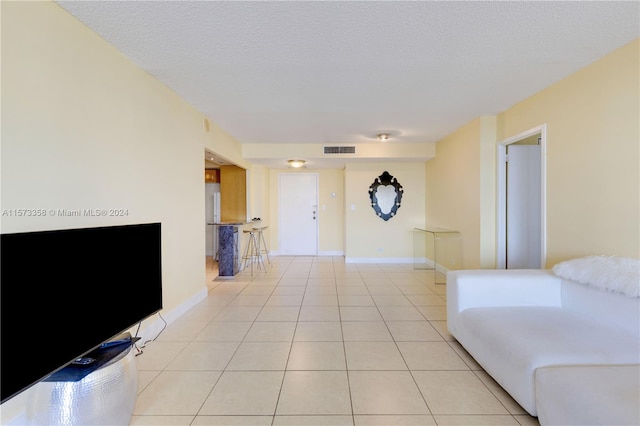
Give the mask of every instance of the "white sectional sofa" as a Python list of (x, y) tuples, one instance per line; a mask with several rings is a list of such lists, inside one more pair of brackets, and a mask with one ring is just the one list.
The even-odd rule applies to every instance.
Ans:
[(543, 425), (569, 425), (582, 426), (586, 425), (627, 426), (640, 426), (640, 365), (591, 365), (543, 367), (536, 370), (536, 402), (539, 422)]
[(640, 297), (640, 261), (634, 259), (593, 256), (560, 263), (551, 270), (470, 270), (452, 271), (447, 274), (447, 322), (449, 331), (486, 371), (530, 414), (538, 417), (542, 425), (640, 425)]

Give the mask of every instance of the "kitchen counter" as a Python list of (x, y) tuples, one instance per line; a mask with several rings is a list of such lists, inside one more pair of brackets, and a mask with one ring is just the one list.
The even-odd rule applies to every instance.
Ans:
[(239, 271), (239, 251), (238, 228), (250, 222), (220, 222), (218, 223), (206, 223), (214, 226), (214, 232), (218, 231), (218, 277), (234, 277)]

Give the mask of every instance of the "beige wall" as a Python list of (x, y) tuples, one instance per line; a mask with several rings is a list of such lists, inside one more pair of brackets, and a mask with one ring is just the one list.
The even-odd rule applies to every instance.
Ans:
[(496, 197), (497, 192), (496, 169), (497, 171), (496, 116), (484, 116), (480, 118), (480, 136), (479, 140), (480, 148), (480, 176), (479, 180), (480, 188), (480, 201), (479, 209), (480, 213), (479, 222), (479, 249), (478, 260), (480, 268), (494, 268), (496, 264), (497, 253), (496, 249), (497, 233), (497, 223), (496, 219), (497, 209)]
[[(345, 255), (348, 260), (375, 261), (396, 261), (411, 262), (413, 253), (412, 228), (424, 226), (425, 208), (424, 204), (425, 182), (424, 178), (425, 168), (424, 163), (394, 161), (374, 162), (370, 159), (363, 163), (347, 163), (346, 169), (266, 169), (261, 166), (253, 166), (251, 183), (252, 191), (265, 191), (269, 196), (252, 194), (252, 211), (262, 210), (263, 222), (266, 216), (269, 227), (268, 236), (271, 250), (277, 252), (279, 247), (278, 236), (278, 176), (282, 173), (317, 173), (319, 177), (319, 255)], [(375, 179), (386, 170), (396, 176), (407, 192), (398, 216), (386, 222), (376, 216), (370, 205), (368, 189)], [(434, 144), (423, 144), (419, 151), (426, 156), (434, 156)], [(270, 145), (270, 152), (284, 152), (286, 145)], [(265, 187), (264, 180), (265, 169), (269, 174), (269, 184)], [(259, 147), (253, 146), (246, 154), (252, 156)], [(383, 233), (378, 236), (372, 234), (372, 230)], [(350, 208), (352, 204), (357, 207), (355, 211)], [(406, 152), (401, 149), (402, 154), (407, 156)], [(267, 205), (268, 215), (264, 213)], [(384, 149), (390, 149), (388, 144)]]
[(258, 165), (252, 165), (249, 171), (249, 186), (248, 190), (249, 194), (249, 199), (248, 210), (249, 218), (261, 218), (265, 223), (270, 221), (269, 212), (269, 183), (269, 170), (266, 166)]
[(498, 116), (498, 135), (501, 140), (541, 124), (547, 123), (547, 261), (550, 266), (565, 259), (586, 255), (618, 255), (640, 258), (640, 64), (639, 60), (640, 40), (635, 40), (580, 71), (507, 110)]
[(462, 239), (463, 269), (480, 268), (480, 231), (481, 199), (480, 195), (481, 185), (480, 177), (481, 171), (481, 135), (482, 123), (480, 119), (476, 119), (437, 143), (436, 152), (436, 157), (426, 163), (426, 224), (430, 227), (438, 227), (457, 231), (461, 233)]
[[(344, 254), (348, 261), (412, 262), (413, 252), (413, 228), (424, 226), (425, 163), (386, 162), (384, 163), (348, 163), (345, 169), (321, 169), (305, 170), (283, 169), (270, 169), (269, 198), (269, 227), (270, 249), (277, 252), (278, 248), (278, 176), (283, 173), (317, 173), (319, 177), (319, 255), (337, 255)], [(398, 179), (405, 191), (397, 216), (386, 222), (378, 217), (371, 207), (368, 192), (369, 187), (385, 170)]]
[(53, 209), (114, 208), (127, 209), (126, 217), (64, 217), (52, 214), (42, 217), (2, 217), (1, 232), (11, 232), (151, 222), (162, 222), (163, 300), (165, 314), (200, 294), (206, 295), (204, 247), (205, 242), (203, 160), (205, 146), (222, 146), (233, 157), (232, 140), (215, 128), (207, 132), (203, 125), (204, 117), (180, 97), (129, 61), (120, 53), (53, 2), (2, 2), (2, 148), (1, 169), (2, 209), (33, 208)]
[[(345, 171), (345, 202), (344, 207), (345, 225), (345, 256), (348, 261), (371, 261), (412, 262), (413, 252), (413, 228), (425, 226), (425, 163), (389, 162), (347, 164)], [(377, 216), (372, 208), (368, 190), (370, 186), (384, 171), (388, 171), (403, 186), (404, 194), (396, 216), (385, 221)]]
[[(425, 159), (432, 158), (435, 153), (435, 143), (402, 143), (397, 141), (385, 143), (377, 141), (372, 143), (360, 142), (356, 145), (356, 154), (331, 154), (330, 159), (340, 159), (346, 162), (362, 159), (381, 162), (396, 161), (417, 161), (417, 159)], [(283, 158), (299, 158), (304, 159), (310, 168), (317, 169), (329, 158), (324, 152), (325, 144), (267, 144), (256, 143), (242, 145), (242, 155), (247, 161), (270, 159), (281, 161), (284, 167), (286, 164)], [(344, 146), (350, 144), (335, 144), (335, 146)]]
[[(495, 144), (533, 128), (546, 124), (546, 177), (547, 267), (566, 259), (588, 255), (617, 255), (640, 258), (640, 102), (639, 63), (640, 41), (636, 40), (611, 53), (600, 60), (503, 112), (496, 117), (480, 117), (438, 142), (436, 158), (427, 162), (426, 183), (426, 212), (428, 224), (461, 230), (464, 240), (464, 268), (495, 268)], [(489, 142), (495, 138), (494, 146)]]
[(344, 254), (344, 229), (345, 225), (344, 204), (344, 182), (345, 174), (343, 169), (324, 169), (320, 175), (319, 188), (319, 205), (318, 216), (320, 229), (319, 238), (319, 249), (320, 253), (337, 254)]
[[(107, 43), (52, 2), (2, 2), (2, 48), (1, 209), (66, 209), (111, 208), (126, 209), (128, 213), (125, 217), (66, 217), (50, 213), (43, 217), (2, 217), (1, 229), (3, 233), (153, 222), (162, 222), (163, 316), (167, 319), (199, 298), (206, 296), (205, 265), (204, 185), (202, 164), (205, 146), (222, 146), (231, 158), (233, 141), (215, 128), (208, 133), (204, 128), (202, 115), (165, 86), (134, 65)], [(24, 393), (3, 405), (3, 421), (22, 408)], [(104, 267), (96, 258), (96, 268)]]

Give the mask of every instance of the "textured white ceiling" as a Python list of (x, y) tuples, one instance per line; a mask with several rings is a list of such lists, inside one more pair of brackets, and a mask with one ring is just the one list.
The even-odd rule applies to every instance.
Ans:
[(585, 1), (539, 2), (517, 1), (204, 1), (56, 1), (60, 5), (153, 76), (161, 80), (241, 143), (334, 144), (372, 142), (378, 132), (390, 132), (394, 142), (434, 142), (481, 115), (498, 113), (640, 36), (640, 1)]

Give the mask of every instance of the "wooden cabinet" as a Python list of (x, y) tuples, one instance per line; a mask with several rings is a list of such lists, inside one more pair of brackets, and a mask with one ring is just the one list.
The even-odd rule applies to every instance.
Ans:
[(235, 222), (244, 223), (247, 219), (247, 196), (246, 181), (247, 177), (245, 169), (232, 165), (222, 165), (220, 169), (221, 222)]
[(205, 182), (208, 183), (219, 183), (220, 181), (220, 170), (218, 169), (205, 169)]

